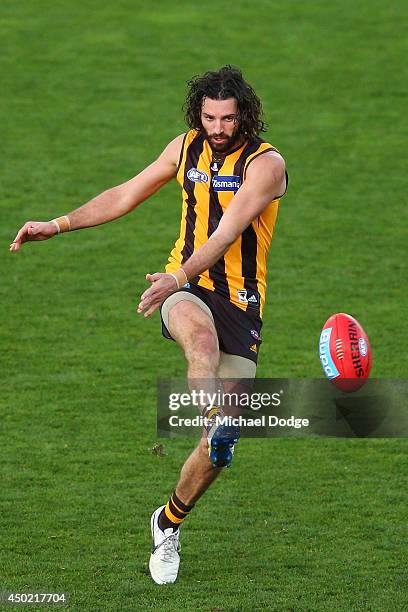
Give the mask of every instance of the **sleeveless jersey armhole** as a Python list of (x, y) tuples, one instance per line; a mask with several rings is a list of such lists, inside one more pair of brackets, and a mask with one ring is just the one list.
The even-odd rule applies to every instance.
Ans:
[(188, 133), (187, 131), (184, 135), (181, 148), (178, 162), (177, 167), (176, 176), (178, 173), (182, 162), (185, 144)]
[(254, 155), (249, 157), (245, 164), (243, 172), (243, 178), (245, 181), (246, 172), (248, 167), (253, 160), (262, 155), (265, 153), (273, 151), (280, 153), (279, 152), (276, 148), (272, 147), (269, 147), (257, 153)]
[[(279, 153), (280, 155), (280, 152), (274, 147), (270, 147), (262, 151), (257, 153), (248, 160), (245, 165), (243, 173), (243, 180), (245, 179), (247, 168), (252, 161), (261, 155), (265, 153), (273, 151)], [(283, 197), (286, 193), (287, 191), (289, 178), (287, 170), (285, 168), (285, 189), (283, 193), (275, 198), (274, 197), (274, 201), (279, 199)]]

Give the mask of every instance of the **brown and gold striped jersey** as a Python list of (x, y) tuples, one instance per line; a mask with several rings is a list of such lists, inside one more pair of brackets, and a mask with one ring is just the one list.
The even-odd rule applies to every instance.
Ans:
[[(195, 130), (190, 130), (185, 136), (180, 157), (177, 179), (182, 188), (183, 205), (179, 237), (169, 257), (165, 272), (174, 272), (198, 249), (204, 244), (216, 229), (224, 212), (245, 178), (246, 169), (253, 159), (267, 151), (277, 151), (274, 147), (260, 138), (240, 145), (223, 156), (219, 154), (215, 156), (204, 134)], [(275, 225), (279, 202), (279, 197), (270, 202), (264, 210), (229, 248), (222, 258), (195, 279), (191, 279), (191, 283), (219, 293), (241, 309), (256, 314), (262, 315), (265, 299), (266, 287), (267, 258)]]

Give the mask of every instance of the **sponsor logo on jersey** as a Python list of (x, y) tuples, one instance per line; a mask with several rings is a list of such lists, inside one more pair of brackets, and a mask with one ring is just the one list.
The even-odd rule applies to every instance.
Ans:
[(326, 375), (330, 380), (335, 378), (340, 375), (333, 361), (330, 351), (330, 339), (332, 331), (332, 328), (327, 328), (322, 330), (320, 337), (319, 346), (319, 354), (323, 369)]
[(367, 344), (364, 338), (361, 337), (359, 340), (359, 349), (362, 356), (364, 357), (367, 355), (368, 347), (367, 349)]
[(208, 183), (209, 181), (209, 177), (206, 172), (203, 171), (193, 167), (187, 172), (187, 178), (192, 181), (195, 182), (204, 183)]
[(250, 332), (252, 336), (252, 337), (258, 341), (260, 340), (260, 337), (257, 331), (253, 329), (252, 328)]
[(241, 182), (240, 176), (236, 175), (227, 176), (217, 175), (212, 178), (212, 187), (215, 192), (230, 191), (236, 192), (240, 188)]

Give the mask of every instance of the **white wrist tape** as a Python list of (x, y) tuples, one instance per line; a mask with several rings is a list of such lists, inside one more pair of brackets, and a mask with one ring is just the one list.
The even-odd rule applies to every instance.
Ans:
[(173, 277), (175, 279), (177, 287), (177, 289), (180, 289), (180, 285), (177, 277), (174, 273), (169, 273), (169, 275)]
[(70, 221), (68, 216), (64, 215), (64, 216), (51, 220), (52, 224), (53, 222), (57, 228), (57, 233), (63, 233), (69, 231), (70, 231), (71, 227)]
[(57, 230), (58, 235), (59, 234), (61, 230), (60, 231), (60, 227), (58, 223), (54, 218), (52, 221), (51, 219), (51, 224), (52, 222), (55, 226)]
[(185, 283), (188, 283), (188, 279), (187, 275), (182, 267), (180, 269), (183, 273), (185, 277)]

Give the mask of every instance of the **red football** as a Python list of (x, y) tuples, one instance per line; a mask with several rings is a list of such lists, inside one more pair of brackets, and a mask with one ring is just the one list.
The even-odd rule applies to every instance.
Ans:
[(341, 390), (350, 392), (358, 389), (364, 384), (370, 373), (372, 361), (371, 349), (367, 335), (357, 320), (345, 313), (339, 313), (331, 316), (325, 324), (320, 335), (319, 348), (320, 358), (324, 372), (331, 382)]

